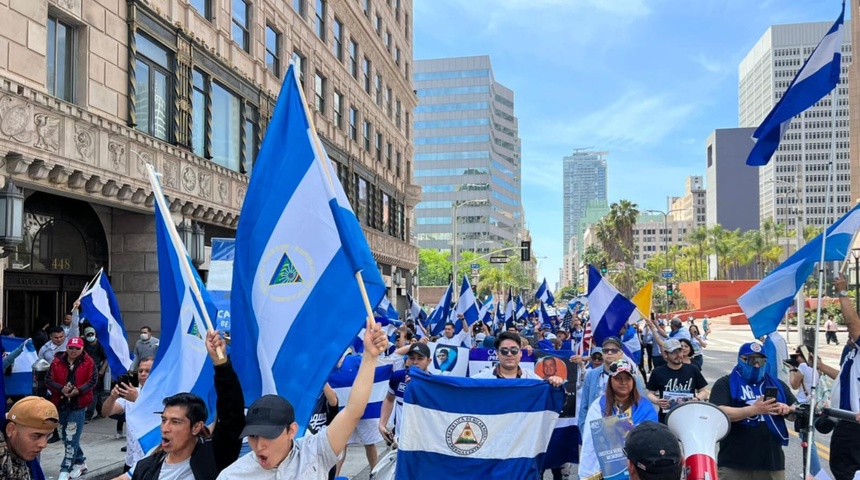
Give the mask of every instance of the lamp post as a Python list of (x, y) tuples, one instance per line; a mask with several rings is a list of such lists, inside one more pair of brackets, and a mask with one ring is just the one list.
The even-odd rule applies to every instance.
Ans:
[[(652, 213), (658, 213), (663, 215), (664, 219), (663, 239), (665, 260), (665, 269), (669, 269), (668, 240), (668, 220), (667, 222), (668, 215), (675, 211), (679, 211), (679, 209), (673, 209), (666, 212), (659, 210), (654, 209), (650, 209), (645, 212)], [(669, 298), (668, 291), (667, 289), (666, 302), (666, 315), (667, 321), (669, 314)], [(669, 281), (667, 278), (667, 288)]]
[[(802, 203), (800, 184), (800, 176), (798, 175), (795, 183), (777, 179), (766, 180), (764, 183), (769, 183), (791, 187), (795, 193), (795, 202), (796, 206), (795, 211), (797, 215), (796, 226), (796, 233), (797, 241), (796, 251), (800, 249), (804, 242), (803, 229), (804, 231), (804, 213)], [(798, 344), (802, 344), (802, 338), (801, 325), (803, 325), (805, 302), (804, 286), (802, 285), (795, 299), (798, 324)], [(789, 341), (789, 335), (788, 320), (786, 317), (786, 341)], [(788, 191), (782, 193), (785, 197), (785, 203), (788, 204)], [(786, 248), (786, 256), (788, 256), (788, 248)], [(786, 216), (789, 214), (787, 210)]]
[(855, 282), (854, 286), (855, 292), (855, 310), (860, 314), (860, 248), (852, 248), (851, 253), (854, 260)]
[(197, 222), (183, 220), (177, 228), (177, 230), (186, 248), (188, 254), (197, 269), (205, 262), (205, 233), (202, 226)]
[(0, 192), (0, 245), (3, 249), (0, 259), (8, 256), (13, 250), (6, 248), (16, 246), (23, 241), (23, 231), (24, 225), (23, 214), (24, 195), (12, 182), (11, 178), (7, 178), (5, 187)]
[(452, 278), (452, 283), (455, 287), (457, 281), (458, 249), (457, 242), (458, 238), (457, 227), (458, 223), (457, 212), (457, 208), (473, 203), (484, 203), (486, 200), (472, 199), (474, 200), (452, 201)]

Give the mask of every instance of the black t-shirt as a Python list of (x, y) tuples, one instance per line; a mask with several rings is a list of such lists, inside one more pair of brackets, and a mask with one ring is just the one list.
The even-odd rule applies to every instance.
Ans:
[[(785, 463), (782, 445), (771, 432), (763, 420), (753, 427), (747, 426), (734, 421), (727, 436), (721, 441), (717, 462), (719, 466), (742, 470), (752, 470), (781, 471), (785, 469)], [(710, 402), (719, 406), (733, 406), (730, 387), (729, 376), (724, 376), (716, 381), (710, 395)], [(786, 404), (791, 405), (797, 402), (788, 385), (780, 381), (786, 396)]]
[(308, 425), (308, 431), (312, 434), (317, 434), (322, 427), (330, 425), (338, 411), (338, 405), (330, 406), (323, 392), (321, 393), (314, 407), (313, 413)]
[[(695, 395), (698, 390), (705, 388), (708, 384), (701, 372), (697, 367), (687, 364), (682, 364), (681, 368), (677, 370), (673, 370), (667, 365), (660, 366), (653, 370), (647, 382), (647, 389), (656, 393), (660, 396), (667, 392), (685, 393)], [(658, 417), (661, 422), (665, 421), (665, 413), (660, 411)]]

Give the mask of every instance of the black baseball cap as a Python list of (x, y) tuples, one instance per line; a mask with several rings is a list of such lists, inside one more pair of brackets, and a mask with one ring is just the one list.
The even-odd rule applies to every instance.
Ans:
[(607, 344), (612, 343), (621, 349), (623, 344), (620, 338), (616, 336), (610, 336), (606, 338), (605, 338), (601, 345), (601, 347), (605, 347)]
[(412, 345), (408, 351), (406, 355), (416, 353), (428, 358), (432, 355), (429, 348), (425, 343), (419, 342)]
[(683, 465), (683, 456), (679, 441), (666, 425), (651, 421), (645, 421), (631, 430), (626, 439), (624, 450), (628, 459), (641, 474), (642, 478), (652, 480), (672, 479), (676, 480), (680, 478)]
[(279, 396), (270, 394), (263, 396), (251, 404), (245, 418), (245, 426), (239, 438), (250, 436), (260, 436), (269, 439), (278, 438), (295, 420), (294, 409), (290, 402)]

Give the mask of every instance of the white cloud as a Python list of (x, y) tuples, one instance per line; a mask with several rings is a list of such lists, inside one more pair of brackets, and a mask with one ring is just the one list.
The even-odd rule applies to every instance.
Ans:
[(725, 66), (719, 62), (708, 57), (702, 53), (697, 54), (692, 56), (692, 60), (703, 68), (707, 71), (711, 73), (718, 74), (723, 73)]

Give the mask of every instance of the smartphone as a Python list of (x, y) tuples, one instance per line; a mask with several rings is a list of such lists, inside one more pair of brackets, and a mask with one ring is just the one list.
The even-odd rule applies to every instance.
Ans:
[(777, 387), (766, 387), (765, 390), (764, 400), (772, 399), (776, 399), (778, 394), (778, 391)]
[(124, 383), (131, 386), (135, 387), (139, 387), (139, 380), (137, 372), (129, 372), (119, 376), (117, 382), (120, 383)]

